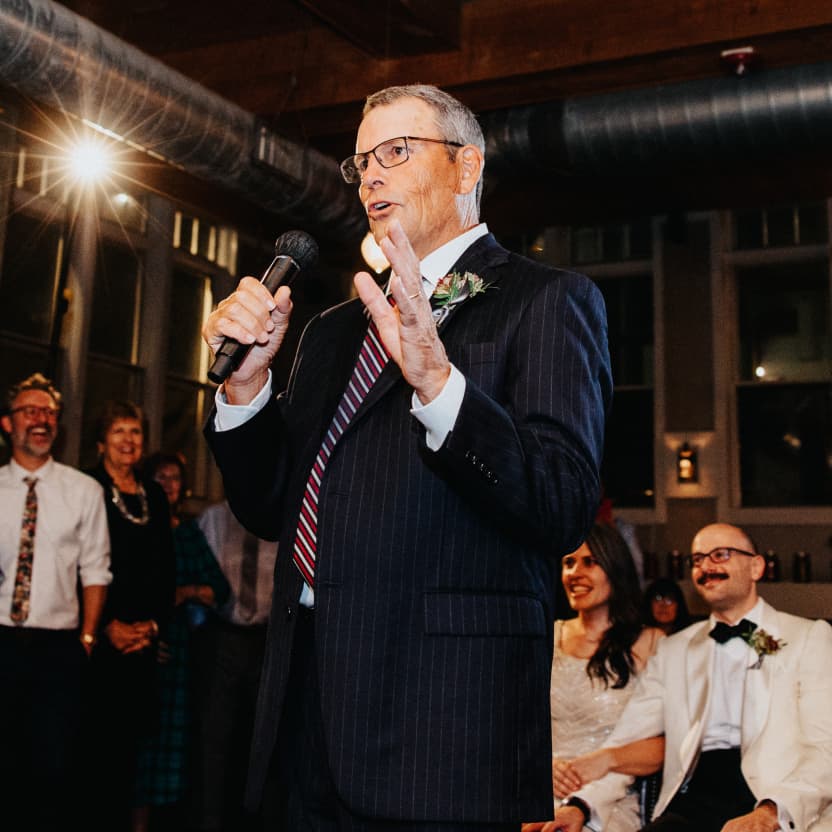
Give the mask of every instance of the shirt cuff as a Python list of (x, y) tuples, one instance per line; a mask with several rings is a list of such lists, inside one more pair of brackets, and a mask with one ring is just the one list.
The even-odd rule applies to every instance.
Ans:
[(271, 370), (269, 370), (265, 384), (251, 402), (245, 405), (232, 405), (227, 402), (223, 386), (219, 387), (215, 395), (215, 407), (214, 428), (216, 432), (222, 432), (239, 427), (253, 417), (268, 403), (271, 393)]
[(440, 394), (430, 402), (424, 405), (420, 403), (417, 394), (413, 392), (411, 414), (426, 428), (426, 444), (430, 450), (435, 451), (441, 447), (455, 423), (464, 397), (466, 386), (465, 376), (451, 363), (451, 372)]
[(792, 816), (785, 806), (779, 804), (774, 800), (770, 798), (765, 798), (757, 802), (755, 808), (759, 806), (764, 802), (768, 802), (773, 804), (777, 810), (777, 813), (780, 832), (793, 832), (795, 825)]

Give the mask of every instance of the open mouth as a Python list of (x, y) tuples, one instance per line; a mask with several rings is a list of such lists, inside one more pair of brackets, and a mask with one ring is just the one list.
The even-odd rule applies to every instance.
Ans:
[(392, 203), (385, 201), (368, 202), (367, 209), (368, 216), (373, 217), (377, 215), (382, 214), (394, 206)]

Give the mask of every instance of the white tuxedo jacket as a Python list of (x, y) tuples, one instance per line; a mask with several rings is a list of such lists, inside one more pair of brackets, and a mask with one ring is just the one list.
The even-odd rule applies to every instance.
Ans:
[[(824, 621), (814, 621), (779, 612), (763, 601), (760, 628), (786, 643), (777, 653), (765, 657), (760, 668), (746, 671), (741, 728), (742, 772), (756, 800), (771, 799), (791, 813), (795, 832), (819, 831), (832, 825), (832, 628)], [(712, 667), (716, 642), (708, 636), (710, 622), (705, 620), (661, 641), (638, 680), (633, 694), (606, 745), (615, 746), (664, 733), (666, 742), (662, 789), (653, 815), (658, 818), (693, 770), (699, 754), (710, 706)], [(622, 796), (633, 778), (611, 774), (577, 792), (596, 812), (603, 826), (614, 802)], [(755, 656), (749, 649), (750, 665)]]

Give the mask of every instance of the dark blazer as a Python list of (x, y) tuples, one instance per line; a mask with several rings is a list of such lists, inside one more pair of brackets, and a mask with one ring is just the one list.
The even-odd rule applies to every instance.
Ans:
[[(590, 280), (510, 254), (489, 235), (473, 243), (454, 268), (476, 273), (492, 287), (454, 308), (439, 328), (449, 358), (466, 378), (466, 392), (453, 430), (437, 453), (426, 448), (423, 428), (410, 413), (412, 391), (391, 360), (331, 455), (319, 496), (315, 632), (323, 717), (335, 785), (350, 808), (372, 816), (417, 820), (511, 821), (552, 815), (549, 698), (555, 559), (578, 546), (593, 520), (598, 501), (604, 422), (612, 391), (603, 300)], [(290, 557), (307, 474), (350, 374), (368, 324), (360, 301), (351, 301), (318, 315), (304, 332), (287, 390), (235, 431), (206, 432), (223, 473), (228, 499), (242, 523), (260, 537), (280, 540), (267, 651), (257, 712), (249, 797), (259, 798), (276, 737), (302, 580)]]

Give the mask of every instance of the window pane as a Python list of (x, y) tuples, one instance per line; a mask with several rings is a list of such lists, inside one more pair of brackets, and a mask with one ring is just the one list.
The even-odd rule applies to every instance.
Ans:
[(735, 216), (736, 249), (747, 249), (763, 248), (763, 215), (760, 210), (738, 212)]
[(608, 335), (614, 382), (616, 386), (653, 385), (653, 318), (652, 279), (648, 276), (631, 277), (596, 280), (606, 303), (608, 322)]
[(824, 383), (811, 385), (741, 387), (738, 391), (738, 412), (741, 461), (741, 479), (742, 505), (750, 506), (832, 505), (832, 385)]
[(801, 204), (799, 211), (800, 244), (814, 244), (826, 242), (828, 238), (828, 227), (826, 206), (825, 202)]
[(169, 380), (165, 389), (165, 410), (163, 415), (162, 446), (163, 451), (183, 453), (186, 461), (190, 487), (195, 494), (203, 495), (206, 480), (205, 467), (207, 456), (202, 435), (205, 395), (202, 386)]
[(0, 329), (45, 341), (49, 340), (52, 320), (53, 300), (56, 283), (56, 267), (61, 226), (45, 224), (39, 220), (19, 214), (12, 215), (8, 222), (0, 281)]
[(205, 295), (210, 289), (210, 279), (176, 268), (173, 275), (171, 292), (169, 348), (168, 355), (168, 372), (201, 381), (203, 343), (201, 331), (205, 306)]
[(795, 224), (797, 212), (796, 206), (789, 205), (771, 208), (766, 211), (766, 216), (768, 240), (768, 246), (777, 247), (794, 245), (796, 241)]
[(96, 273), (89, 346), (91, 352), (125, 361), (133, 361), (135, 332), (138, 310), (140, 262), (136, 254), (129, 249), (104, 241), (100, 247), (96, 263)]
[(650, 507), (654, 506), (653, 399), (653, 390), (623, 390), (615, 393), (611, 412), (607, 422), (602, 477), (606, 494), (616, 506), (629, 507)]
[(804, 263), (768, 265), (738, 270), (740, 333), (740, 379), (768, 381), (819, 380), (829, 378), (832, 367), (829, 326), (830, 310), (828, 265), (826, 261)]

